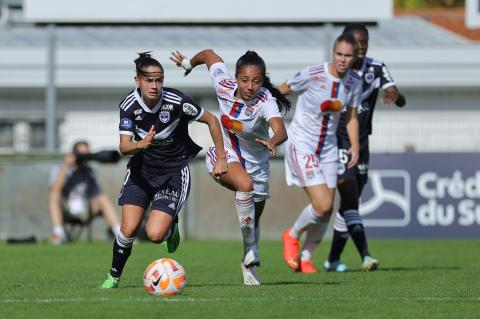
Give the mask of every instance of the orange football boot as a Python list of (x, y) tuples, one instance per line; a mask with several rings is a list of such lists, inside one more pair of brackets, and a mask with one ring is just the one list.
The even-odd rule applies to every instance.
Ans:
[(318, 271), (314, 266), (311, 260), (302, 260), (300, 263), (300, 271), (303, 273), (317, 273)]
[(282, 235), (283, 244), (284, 248), (284, 259), (288, 266), (293, 270), (298, 271), (300, 267), (299, 262), (299, 239), (293, 238), (290, 234), (290, 228), (284, 231)]

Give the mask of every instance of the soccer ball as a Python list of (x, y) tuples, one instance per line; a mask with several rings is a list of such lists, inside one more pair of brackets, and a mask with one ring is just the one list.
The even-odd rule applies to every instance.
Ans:
[(144, 287), (149, 294), (165, 296), (174, 296), (182, 293), (187, 283), (185, 270), (179, 263), (172, 259), (168, 258), (162, 258), (152, 262), (147, 268), (144, 273)]

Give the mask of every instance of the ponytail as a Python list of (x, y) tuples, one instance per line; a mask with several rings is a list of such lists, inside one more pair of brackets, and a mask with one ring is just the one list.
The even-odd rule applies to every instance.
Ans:
[(137, 76), (145, 76), (148, 74), (144, 70), (149, 67), (153, 66), (154, 67), (159, 67), (163, 73), (164, 70), (162, 65), (155, 59), (150, 55), (151, 51), (147, 51), (149, 52), (144, 52), (138, 53), (139, 57), (136, 59), (134, 61), (136, 68), (136, 72)]
[(291, 108), (291, 102), (286, 96), (281, 93), (279, 89), (272, 84), (269, 77), (266, 75), (264, 75), (264, 81), (263, 86), (269, 90), (272, 95), (276, 98), (277, 102), (280, 112), (285, 112), (285, 115)]

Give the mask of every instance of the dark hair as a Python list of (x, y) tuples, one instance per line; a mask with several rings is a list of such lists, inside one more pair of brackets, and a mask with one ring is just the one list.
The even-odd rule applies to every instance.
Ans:
[(83, 140), (79, 140), (74, 143), (72, 147), (72, 151), (73, 153), (77, 153), (78, 152), (78, 148), (82, 145), (88, 147), (89, 147), (89, 143), (87, 141)]
[(344, 29), (342, 33), (343, 34), (351, 33), (355, 31), (359, 31), (364, 32), (367, 34), (367, 38), (369, 35), (369, 33), (367, 28), (365, 24), (361, 23), (352, 23), (345, 25)]
[(134, 61), (136, 68), (136, 72), (137, 76), (144, 76), (148, 74), (148, 73), (144, 71), (144, 69), (151, 66), (158, 67), (162, 70), (162, 74), (164, 70), (163, 67), (156, 59), (152, 58), (151, 54), (151, 50), (147, 52), (142, 52), (137, 54), (140, 56), (136, 59)]
[(235, 78), (237, 77), (240, 71), (244, 66), (249, 65), (253, 65), (257, 66), (261, 69), (263, 76), (263, 87), (269, 90), (272, 95), (276, 98), (279, 108), (281, 112), (285, 110), (285, 113), (289, 111), (291, 107), (291, 102), (278, 90), (271, 82), (266, 72), (266, 65), (263, 59), (254, 51), (247, 51), (244, 55), (239, 58), (236, 64)]
[(354, 51), (354, 56), (356, 57), (358, 54), (358, 44), (354, 36), (350, 33), (343, 33), (345, 34), (341, 34), (335, 41), (333, 47), (334, 51), (338, 43), (343, 42), (345, 42), (349, 44), (353, 47)]

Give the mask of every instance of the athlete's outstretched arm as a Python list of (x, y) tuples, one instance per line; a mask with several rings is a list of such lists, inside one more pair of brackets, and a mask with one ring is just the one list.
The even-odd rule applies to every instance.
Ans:
[(287, 131), (282, 117), (272, 117), (268, 122), (274, 133), (274, 135), (268, 140), (263, 140), (256, 138), (257, 142), (262, 144), (270, 151), (273, 156), (276, 156), (277, 152), (277, 148), (276, 147), (284, 142), (288, 139)]
[(128, 155), (132, 155), (142, 150), (149, 148), (152, 142), (156, 132), (155, 132), (153, 124), (149, 131), (143, 140), (137, 142), (133, 142), (133, 137), (129, 135), (123, 134), (120, 135), (120, 141), (119, 150), (121, 154), (125, 156)]
[(219, 176), (227, 172), (227, 162), (224, 147), (222, 134), (219, 122), (217, 118), (214, 115), (205, 110), (203, 114), (197, 121), (208, 125), (212, 139), (214, 143), (216, 151), (217, 160), (214, 167), (212, 172), (215, 176)]
[(357, 164), (359, 157), (359, 126), (357, 114), (357, 108), (347, 107), (347, 118), (346, 127), (351, 146), (348, 152), (350, 154), (351, 158), (348, 164), (348, 168), (352, 168)]
[(177, 66), (177, 67), (181, 67), (185, 69), (185, 76), (189, 74), (193, 68), (199, 65), (205, 64), (209, 70), (214, 63), (223, 62), (222, 58), (215, 53), (212, 49), (206, 49), (195, 54), (190, 60), (183, 54), (179, 51), (172, 52), (170, 58)]
[(383, 94), (382, 101), (385, 105), (391, 105), (395, 103), (398, 107), (403, 107), (406, 103), (405, 97), (401, 94), (400, 93), (398, 89), (395, 85), (394, 85), (385, 89)]
[(289, 85), (285, 82), (281, 84), (278, 88), (281, 93), (281, 94), (286, 95), (290, 94), (292, 91)]

